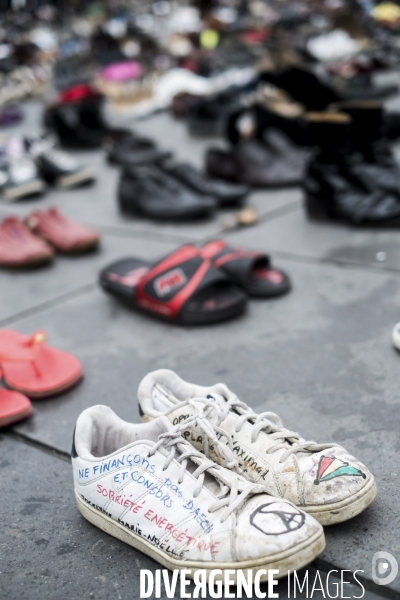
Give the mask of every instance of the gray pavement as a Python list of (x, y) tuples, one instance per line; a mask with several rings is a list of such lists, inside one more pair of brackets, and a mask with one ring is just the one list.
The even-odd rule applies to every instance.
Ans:
[[(178, 328), (130, 310), (102, 292), (96, 283), (99, 268), (116, 258), (132, 254), (156, 259), (186, 241), (200, 242), (221, 233), (221, 223), (230, 212), (219, 212), (211, 221), (188, 225), (158, 224), (142, 219), (127, 219), (118, 213), (115, 196), (117, 170), (107, 166), (101, 153), (80, 153), (81, 160), (98, 165), (100, 178), (95, 186), (81, 190), (49, 193), (44, 199), (12, 205), (0, 204), (0, 217), (13, 213), (24, 216), (31, 210), (55, 204), (71, 217), (99, 228), (104, 237), (100, 252), (76, 258), (58, 257), (51, 266), (29, 272), (0, 272), (0, 327), (9, 327), (28, 334), (41, 327), (48, 333), (49, 343), (72, 353), (81, 359), (86, 377), (78, 387), (56, 398), (34, 403), (34, 417), (1, 433), (0, 444), (2, 534), (0, 541), (0, 600), (128, 599), (139, 598), (139, 568), (157, 569), (158, 564), (90, 525), (78, 514), (73, 501), (72, 475), (68, 457), (74, 423), (81, 410), (95, 403), (109, 404), (123, 419), (138, 419), (136, 391), (140, 379), (150, 370), (165, 367), (175, 369), (182, 377), (205, 385), (223, 380), (255, 409), (277, 411), (289, 428), (300, 431), (306, 439), (338, 442), (366, 463), (376, 476), (379, 494), (371, 508), (352, 521), (326, 529), (327, 548), (310, 570), (311, 580), (318, 568), (325, 583), (328, 570), (361, 570), (367, 598), (400, 598), (400, 574), (390, 586), (378, 586), (372, 582), (372, 556), (379, 551), (390, 552), (400, 562), (399, 442), (400, 416), (398, 394), (399, 355), (391, 346), (391, 329), (400, 318), (400, 247), (397, 231), (354, 230), (342, 225), (312, 223), (305, 218), (299, 189), (251, 194), (250, 201), (261, 217), (257, 226), (223, 233), (229, 242), (271, 253), (275, 264), (287, 270), (293, 281), (293, 291), (284, 298), (271, 301), (250, 301), (247, 313), (235, 321), (204, 328)], [(208, 144), (220, 141), (189, 138), (183, 124), (161, 113), (134, 125), (137, 129), (175, 151), (178, 157), (201, 165), (202, 154)], [(38, 104), (27, 107), (30, 127), (38, 123)], [(360, 587), (349, 585), (341, 597), (361, 596)], [(289, 597), (286, 580), (279, 584), (280, 598)], [(323, 598), (317, 591), (310, 597)]]

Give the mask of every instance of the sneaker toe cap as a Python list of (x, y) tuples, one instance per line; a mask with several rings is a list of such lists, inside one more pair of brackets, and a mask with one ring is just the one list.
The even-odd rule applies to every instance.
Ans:
[(248, 502), (238, 517), (236, 532), (236, 547), (237, 559), (242, 562), (251, 559), (261, 559), (265, 558), (267, 562), (276, 555), (283, 552), (296, 552), (296, 546), (300, 548), (310, 540), (322, 534), (322, 527), (312, 516), (308, 515), (288, 501), (262, 494)]
[(317, 453), (312, 456), (309, 460), (310, 464), (303, 471), (303, 483), (305, 502), (307, 506), (316, 506), (339, 503), (350, 498), (361, 490), (372, 479), (372, 475), (365, 465), (348, 453), (343, 448), (337, 447), (333, 447), (328, 451)]

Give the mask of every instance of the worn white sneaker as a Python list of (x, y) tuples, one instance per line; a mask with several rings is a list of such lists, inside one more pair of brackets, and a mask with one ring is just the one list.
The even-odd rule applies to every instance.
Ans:
[[(289, 500), (313, 516), (323, 525), (338, 523), (349, 519), (360, 513), (372, 503), (377, 493), (374, 477), (367, 468), (342, 447), (332, 443), (322, 444), (304, 440), (299, 434), (283, 428), (282, 422), (276, 414), (268, 412), (257, 414), (223, 384), (205, 387), (184, 382), (175, 372), (168, 370), (158, 370), (147, 375), (139, 385), (138, 395), (142, 420), (148, 421), (164, 414), (172, 424), (181, 423), (197, 411), (204, 411), (210, 422), (218, 426), (231, 437), (234, 452), (246, 478), (250, 481), (262, 484), (271, 495)], [(225, 465), (223, 461), (201, 433), (189, 427), (182, 434), (197, 449), (219, 464)]]
[[(252, 569), (254, 578), (257, 569), (278, 569), (280, 577), (311, 562), (323, 549), (325, 544), (323, 530), (317, 521), (287, 501), (269, 496), (263, 487), (248, 481), (236, 473), (237, 462), (229, 446), (218, 441), (209, 422), (197, 415), (188, 419), (187, 424), (203, 432), (212, 442), (215, 451), (229, 465), (230, 470), (217, 465), (196, 450), (180, 434), (179, 427), (173, 427), (167, 418), (160, 417), (148, 423), (131, 424), (121, 420), (109, 407), (98, 405), (84, 411), (77, 420), (72, 451), (75, 491), (78, 508), (84, 517), (99, 528), (145, 553), (169, 569), (190, 569), (192, 579), (196, 569), (205, 569), (208, 575), (210, 570), (221, 569), (223, 578), (225, 569), (242, 569)], [(268, 579), (265, 573), (260, 580)]]

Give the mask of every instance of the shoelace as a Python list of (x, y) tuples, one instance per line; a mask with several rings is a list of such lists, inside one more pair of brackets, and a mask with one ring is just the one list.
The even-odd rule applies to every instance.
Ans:
[[(239, 417), (235, 428), (235, 432), (239, 432), (246, 421), (252, 425), (251, 442), (255, 442), (260, 432), (263, 431), (268, 434), (270, 440), (277, 442), (265, 451), (268, 455), (280, 450), (285, 450), (278, 462), (283, 463), (293, 454), (300, 452), (317, 452), (334, 447), (333, 443), (318, 444), (313, 441), (304, 441), (298, 433), (285, 429), (279, 416), (275, 413), (267, 411), (257, 415), (253, 410), (235, 396), (227, 401), (221, 400), (217, 398), (212, 401), (204, 398), (195, 398), (188, 401), (191, 403), (204, 403), (203, 411), (206, 418), (214, 411), (216, 412), (218, 421), (216, 426), (208, 423), (214, 427), (216, 431), (224, 432), (225, 437), (229, 437), (229, 434), (219, 427), (220, 423), (227, 418), (228, 415), (233, 409), (236, 413), (238, 408), (241, 413)], [(187, 427), (188, 420), (183, 422)]]
[(228, 458), (230, 464), (234, 465), (238, 464), (231, 451), (218, 440), (215, 434), (215, 428), (227, 436), (224, 431), (214, 427), (207, 421), (206, 416), (199, 413), (190, 417), (185, 422), (178, 425), (171, 431), (161, 434), (157, 442), (148, 453), (150, 457), (161, 447), (169, 449), (169, 453), (164, 462), (163, 470), (166, 470), (174, 458), (182, 465), (178, 479), (178, 484), (182, 483), (189, 459), (197, 459), (200, 463), (196, 470), (190, 474), (199, 481), (193, 492), (194, 499), (198, 496), (203, 488), (205, 476), (207, 472), (217, 480), (220, 486), (220, 492), (215, 496), (219, 499), (208, 507), (208, 512), (213, 513), (223, 508), (227, 509), (220, 516), (221, 524), (233, 513), (240, 509), (249, 496), (259, 493), (265, 493), (264, 489), (256, 484), (245, 485), (244, 489), (239, 490), (239, 484), (244, 481), (236, 477), (230, 485), (226, 485), (218, 479), (218, 472), (221, 468), (192, 447), (181, 435), (181, 431), (189, 426), (198, 426), (208, 435), (215, 441), (216, 447), (221, 454)]
[(73, 169), (77, 166), (74, 158), (55, 148), (50, 148), (43, 153), (48, 159), (52, 160), (55, 164), (61, 168), (66, 169)]
[(38, 156), (42, 155), (59, 167), (63, 169), (72, 169), (76, 167), (76, 163), (75, 158), (55, 147), (52, 139), (40, 138), (33, 141), (31, 147), (31, 152), (33, 156)]

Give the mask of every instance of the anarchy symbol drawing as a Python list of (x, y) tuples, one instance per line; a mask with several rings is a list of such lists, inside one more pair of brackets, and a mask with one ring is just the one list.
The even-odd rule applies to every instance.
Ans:
[(301, 528), (305, 521), (305, 514), (301, 512), (296, 508), (288, 503), (280, 502), (275, 502), (267, 504), (261, 505), (250, 515), (250, 524), (266, 535), (280, 535), (295, 531)]

